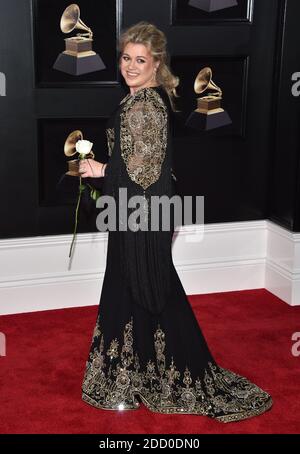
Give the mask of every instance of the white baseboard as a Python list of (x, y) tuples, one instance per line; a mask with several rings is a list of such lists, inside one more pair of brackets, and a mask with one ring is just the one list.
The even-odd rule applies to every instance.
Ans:
[[(184, 288), (187, 294), (196, 294), (262, 288), (264, 287), (291, 305), (300, 304), (298, 296), (300, 292), (300, 234), (294, 234), (266, 220), (256, 221), (183, 226), (175, 232), (173, 240), (173, 260)], [(63, 235), (0, 240), (0, 315), (73, 307), (97, 305), (100, 297), (106, 262), (107, 242), (107, 233), (78, 234), (72, 262), (70, 267), (68, 256), (72, 235)]]
[(293, 306), (300, 305), (300, 233), (293, 233), (288, 230), (283, 228), (272, 222), (268, 222), (266, 269), (265, 288), (277, 296), (284, 301)]

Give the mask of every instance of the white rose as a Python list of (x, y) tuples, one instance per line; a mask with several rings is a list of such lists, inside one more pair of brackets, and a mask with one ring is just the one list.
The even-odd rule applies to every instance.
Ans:
[(78, 140), (76, 144), (76, 150), (79, 154), (84, 155), (85, 155), (89, 154), (92, 148), (93, 144), (93, 143), (87, 140)]

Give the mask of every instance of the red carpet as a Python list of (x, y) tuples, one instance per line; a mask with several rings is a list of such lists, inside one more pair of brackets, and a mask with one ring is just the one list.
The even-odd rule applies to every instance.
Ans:
[(295, 357), (291, 354), (292, 334), (300, 331), (300, 307), (290, 307), (264, 289), (190, 296), (190, 301), (213, 354), (220, 365), (246, 376), (271, 394), (275, 404), (270, 411), (260, 416), (239, 422), (223, 424), (203, 416), (173, 415), (162, 415), (150, 412), (143, 407), (135, 411), (117, 412), (96, 409), (81, 401), (81, 383), (97, 312), (97, 306), (4, 316), (0, 317), (0, 331), (6, 335), (7, 347), (6, 357), (0, 357), (0, 433), (99, 433), (109, 434), (118, 433), (165, 434), (180, 433), (184, 434), (221, 433), (300, 433), (300, 357)]

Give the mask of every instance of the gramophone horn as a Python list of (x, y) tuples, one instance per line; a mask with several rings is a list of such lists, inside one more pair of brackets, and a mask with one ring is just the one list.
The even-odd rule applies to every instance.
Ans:
[(83, 134), (80, 130), (76, 130), (72, 132), (71, 132), (67, 138), (64, 145), (64, 154), (69, 157), (74, 155), (76, 152), (76, 144), (78, 140), (82, 140), (83, 138)]
[(194, 88), (195, 92), (199, 94), (203, 92), (207, 89), (212, 89), (216, 91), (221, 98), (222, 94), (222, 90), (212, 81), (212, 71), (210, 67), (204, 67), (198, 74), (195, 80), (194, 84)]
[(84, 30), (90, 34), (92, 36), (92, 32), (90, 28), (84, 24), (84, 23), (80, 18), (80, 9), (78, 5), (76, 4), (70, 4), (65, 10), (62, 15), (60, 23), (60, 26), (63, 33), (69, 33), (73, 31), (75, 29), (80, 29)]

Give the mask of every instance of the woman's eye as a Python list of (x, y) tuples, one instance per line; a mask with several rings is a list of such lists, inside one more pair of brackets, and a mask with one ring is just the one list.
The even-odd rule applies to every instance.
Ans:
[[(138, 59), (138, 61), (137, 59), (138, 63), (144, 63), (146, 62), (142, 59)], [(129, 59), (129, 57), (127, 56), (123, 56), (123, 59), (126, 61), (130, 60)]]

